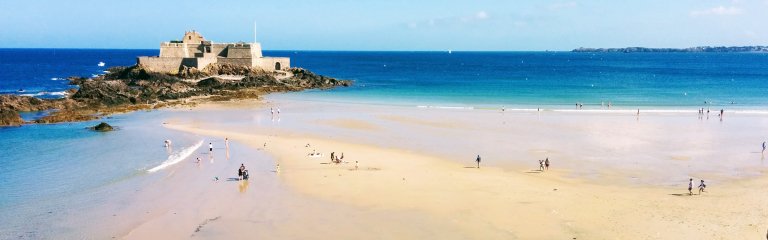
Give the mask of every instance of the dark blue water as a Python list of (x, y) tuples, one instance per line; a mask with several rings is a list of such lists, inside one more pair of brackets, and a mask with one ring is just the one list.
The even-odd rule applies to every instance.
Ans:
[[(355, 87), (325, 91), (312, 91), (301, 93), (300, 97), (306, 97), (340, 101), (426, 105), (454, 105), (477, 106), (569, 107), (577, 102), (592, 105), (611, 102), (615, 107), (674, 108), (689, 108), (704, 106), (705, 101), (716, 107), (759, 109), (768, 107), (768, 53), (614, 53), (528, 52), (407, 52), (265, 51), (265, 56), (290, 56), (292, 66), (302, 67), (329, 76), (357, 81)], [(49, 93), (40, 95), (55, 97), (55, 93), (71, 88), (64, 79), (69, 76), (89, 76), (102, 73), (109, 66), (134, 64), (136, 56), (157, 55), (157, 50), (28, 49), (27, 49), (0, 49), (0, 93), (14, 93), (20, 89), (26, 90), (26, 94)], [(96, 66), (100, 62), (106, 62), (106, 67)]]
[[(34, 95), (42, 97), (61, 97), (60, 93), (73, 87), (68, 84), (67, 76), (84, 76), (89, 77), (95, 74), (103, 74), (103, 71), (112, 66), (119, 66), (132, 65), (136, 63), (136, 55), (149, 56), (158, 54), (159, 50), (115, 50), (93, 49), (0, 49), (0, 87), (0, 95), (9, 93)], [(106, 63), (103, 67), (98, 66), (99, 62)], [(24, 89), (24, 93), (18, 93), (19, 89)]]

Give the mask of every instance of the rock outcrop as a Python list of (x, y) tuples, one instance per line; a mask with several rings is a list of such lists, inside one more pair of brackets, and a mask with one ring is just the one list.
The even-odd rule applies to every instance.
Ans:
[(20, 125), (24, 123), (24, 121), (20, 116), (20, 114), (16, 111), (8, 109), (0, 109), (0, 126), (16, 126)]
[(91, 129), (96, 131), (105, 132), (114, 130), (114, 128), (110, 125), (104, 122), (102, 122), (97, 125), (93, 127), (91, 127)]
[(316, 74), (302, 68), (292, 68), (287, 71), (268, 72), (260, 69), (234, 65), (210, 64), (204, 69), (187, 68), (175, 75), (151, 72), (138, 65), (127, 67), (115, 67), (108, 69), (107, 74), (93, 78), (69, 77), (70, 84), (77, 85), (78, 89), (70, 91), (70, 97), (52, 100), (12, 95), (0, 95), (0, 110), (3, 110), (0, 121), (0, 125), (12, 125), (19, 124), (18, 111), (26, 111), (57, 110), (50, 115), (34, 121), (36, 123), (46, 123), (93, 120), (104, 114), (154, 108), (172, 105), (171, 101), (193, 97), (205, 96), (212, 100), (226, 100), (238, 98), (255, 98), (264, 93), (274, 92), (297, 91), (314, 88), (325, 89), (341, 86), (351, 86), (351, 81), (332, 78)]

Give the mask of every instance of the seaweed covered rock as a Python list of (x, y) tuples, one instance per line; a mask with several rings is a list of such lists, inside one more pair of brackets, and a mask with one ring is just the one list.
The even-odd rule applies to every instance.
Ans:
[(102, 122), (97, 125), (91, 128), (93, 130), (102, 132), (111, 131), (115, 129), (110, 125), (104, 122)]
[(111, 106), (115, 106), (125, 104), (132, 104), (131, 98), (136, 94), (131, 93), (131, 89), (125, 82), (117, 80), (106, 80), (96, 79), (83, 82), (80, 86), (80, 88), (71, 98), (79, 101), (83, 101), (89, 104)]
[(72, 122), (87, 121), (97, 119), (98, 117), (94, 115), (94, 112), (87, 110), (80, 109), (74, 110), (66, 109), (58, 111), (54, 112), (51, 114), (43, 117), (39, 119), (34, 120), (35, 123), (49, 123), (68, 122)]
[(20, 125), (24, 123), (24, 121), (20, 116), (20, 115), (17, 111), (9, 109), (0, 109), (0, 126), (16, 126)]
[(341, 86), (345, 87), (349, 86), (353, 83), (348, 80), (341, 80), (324, 76), (317, 74), (305, 69), (301, 68), (292, 68), (288, 70), (293, 76), (287, 79), (285, 83), (295, 86), (303, 88), (317, 88), (326, 89)]

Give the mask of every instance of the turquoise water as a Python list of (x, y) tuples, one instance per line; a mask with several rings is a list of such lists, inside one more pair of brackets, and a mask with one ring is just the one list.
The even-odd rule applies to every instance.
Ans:
[(768, 54), (760, 53), (630, 53), (513, 52), (402, 52), (278, 52), (292, 58), (292, 64), (307, 68), (319, 73), (356, 81), (355, 87), (324, 91), (313, 91), (295, 94), (297, 98), (309, 98), (322, 101), (365, 102), (382, 104), (493, 107), (554, 108), (570, 109), (578, 102), (593, 108), (609, 102), (616, 108), (669, 109), (694, 109), (701, 107), (736, 109), (768, 109)]
[[(73, 123), (29, 125), (18, 127), (10, 127), (0, 128), (0, 132), (4, 145), (0, 167), (0, 178), (4, 180), (0, 188), (0, 239), (15, 238), (19, 234), (34, 238), (52, 235), (23, 234), (18, 231), (40, 228), (26, 225), (32, 223), (44, 223), (77, 214), (77, 210), (85, 211), (91, 206), (113, 196), (112, 188), (116, 186), (129, 186), (141, 181), (147, 181), (153, 177), (146, 170), (169, 160), (169, 156), (193, 145), (203, 137), (163, 129), (161, 119), (167, 112), (155, 112), (139, 112), (114, 116), (103, 120), (117, 127), (116, 131), (104, 133), (92, 131), (86, 128), (95, 125), (99, 121)], [(175, 148), (168, 150), (163, 145), (164, 139), (173, 139)], [(53, 232), (63, 232), (59, 229)]]

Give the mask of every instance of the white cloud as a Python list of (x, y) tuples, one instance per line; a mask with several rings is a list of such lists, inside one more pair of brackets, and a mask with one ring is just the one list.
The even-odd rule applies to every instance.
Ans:
[(740, 8), (732, 6), (730, 7), (720, 6), (718, 6), (713, 8), (701, 10), (695, 10), (690, 12), (690, 15), (693, 16), (716, 15), (739, 15), (743, 13), (743, 10)]
[(554, 10), (570, 8), (573, 8), (577, 6), (578, 5), (576, 2), (570, 1), (572, 2), (562, 2), (554, 3), (549, 5), (549, 9)]
[(476, 13), (475, 16), (476, 19), (488, 19), (489, 17), (488, 13), (484, 11), (480, 11)]

